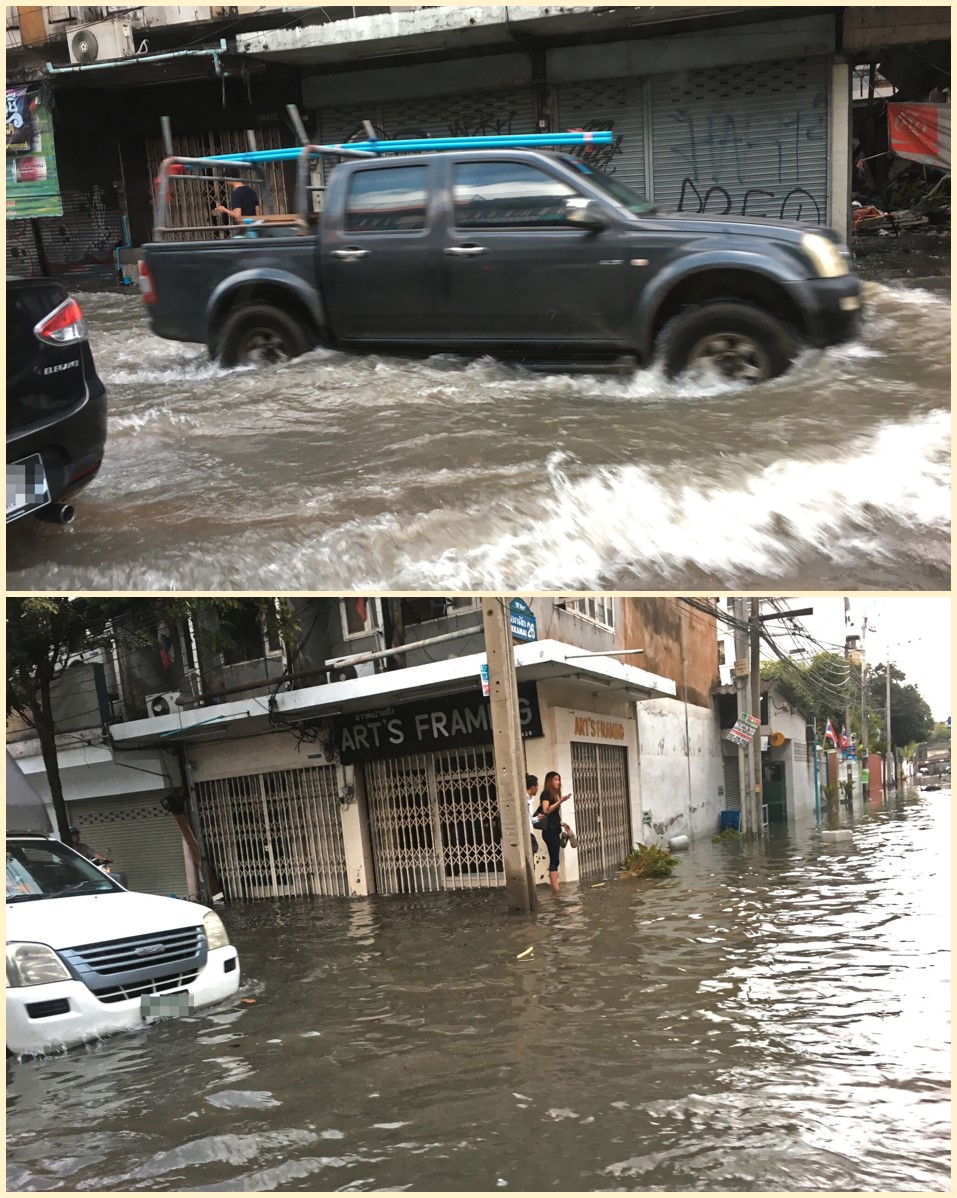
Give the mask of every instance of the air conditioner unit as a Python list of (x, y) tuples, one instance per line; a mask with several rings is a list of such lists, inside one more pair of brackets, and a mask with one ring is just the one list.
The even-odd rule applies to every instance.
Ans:
[(330, 668), (328, 675), (330, 683), (345, 681), (374, 675), (375, 671), (374, 663), (369, 662), (354, 664), (344, 664), (336, 666)]
[(88, 25), (70, 32), (67, 37), (70, 61), (78, 65), (86, 65), (109, 60), (135, 56), (135, 48), (130, 22), (117, 18), (109, 20)]
[(177, 713), (181, 711), (179, 691), (154, 693), (146, 696), (146, 703), (148, 717), (157, 717)]

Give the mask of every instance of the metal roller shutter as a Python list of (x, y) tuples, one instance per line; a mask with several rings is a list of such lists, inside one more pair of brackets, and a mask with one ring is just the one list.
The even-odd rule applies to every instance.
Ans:
[(133, 798), (85, 800), (69, 804), (70, 819), (81, 829), (81, 839), (93, 849), (107, 853), (113, 860), (117, 869), (125, 874), (130, 890), (187, 898), (188, 890), (182, 837), (173, 816), (163, 810), (159, 798)]
[(740, 810), (740, 797), (739, 766), (737, 754), (731, 755), (725, 754), (723, 758), (723, 768), (725, 795), (724, 800), (724, 808), (730, 810)]
[(660, 210), (760, 216), (824, 225), (828, 217), (828, 68), (826, 59), (817, 58), (675, 73), (653, 79), (652, 145), (653, 197)]
[(581, 880), (606, 877), (621, 866), (632, 846), (626, 749), (610, 745), (571, 742), (572, 778)]
[(8, 277), (14, 276), (22, 278), (39, 277), (40, 270), (33, 231), (28, 220), (7, 220), (6, 225), (6, 271)]
[(640, 193), (645, 192), (644, 114), (641, 82), (628, 79), (606, 80), (560, 84), (556, 90), (556, 114), (558, 131), (581, 130), (612, 130), (616, 138), (610, 147), (595, 147), (582, 156), (587, 163), (620, 179)]
[(384, 139), (532, 133), (537, 131), (535, 98), (531, 89), (480, 91), (449, 95), (429, 96), (389, 102), (374, 102), (322, 109), (319, 114), (320, 137), (323, 143), (332, 144), (365, 139), (363, 120), (371, 121), (378, 136)]

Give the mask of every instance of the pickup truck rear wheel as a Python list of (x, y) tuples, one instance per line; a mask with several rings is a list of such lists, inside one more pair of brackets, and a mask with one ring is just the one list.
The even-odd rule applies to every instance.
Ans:
[(222, 366), (234, 366), (243, 364), (274, 365), (306, 353), (313, 345), (308, 331), (298, 319), (281, 309), (267, 304), (250, 303), (240, 306), (227, 316), (220, 331), (214, 352)]
[(665, 370), (671, 378), (697, 366), (710, 367), (729, 380), (755, 384), (784, 374), (796, 356), (799, 346), (794, 334), (776, 319), (744, 303), (720, 301), (686, 309), (665, 327), (662, 334)]

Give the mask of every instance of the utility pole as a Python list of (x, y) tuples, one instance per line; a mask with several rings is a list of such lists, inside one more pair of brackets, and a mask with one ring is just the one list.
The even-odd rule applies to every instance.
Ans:
[[(891, 709), (891, 677), (890, 646), (888, 645), (885, 674), (886, 674), (885, 718), (887, 751), (886, 758), (887, 781), (890, 785), (892, 773), (892, 764), (894, 760), (892, 744)], [(893, 783), (896, 790), (896, 768), (893, 768)]]
[[(736, 692), (738, 718), (748, 713), (748, 697), (747, 680), (749, 671), (748, 648), (748, 635), (745, 620), (745, 599), (735, 597), (732, 602), (735, 621), (734, 630), (734, 681)], [(743, 836), (753, 831), (750, 816), (750, 794), (753, 781), (749, 782), (745, 747), (738, 745), (739, 806), (740, 810), (739, 830)]]
[(504, 598), (492, 596), (481, 599), (488, 669), (497, 801), (502, 835), (501, 843), (506, 881), (506, 895), (509, 909), (527, 913), (538, 909), (530, 856), (531, 850), (525, 784), (525, 768), (521, 737), (517, 686), (508, 602)]
[(761, 599), (752, 597), (750, 616), (750, 648), (751, 714), (758, 718), (759, 725), (752, 740), (753, 786), (753, 828), (756, 834), (760, 834), (763, 829), (763, 812), (761, 730), (760, 640), (760, 609)]
[(866, 643), (867, 617), (865, 613), (861, 630), (861, 665), (860, 669), (861, 689), (861, 712), (862, 738), (864, 749), (864, 760), (861, 768), (868, 768), (869, 750), (867, 713), (866, 678)]

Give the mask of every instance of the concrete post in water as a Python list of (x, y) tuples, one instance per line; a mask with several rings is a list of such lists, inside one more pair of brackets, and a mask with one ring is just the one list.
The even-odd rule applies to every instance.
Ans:
[(530, 857), (531, 850), (525, 784), (525, 769), (521, 738), (518, 697), (508, 603), (503, 597), (490, 596), (482, 598), (482, 607), (490, 693), (490, 710), (495, 768), (496, 790), (502, 837), (501, 843), (506, 881), (507, 902), (511, 910), (529, 912), (537, 908)]
[[(746, 655), (748, 651), (747, 632), (744, 624), (745, 616), (745, 599), (736, 597), (732, 602), (735, 620), (734, 635), (734, 646), (735, 656), (734, 679), (737, 702), (737, 716), (747, 714), (748, 701), (747, 680), (749, 663)], [(744, 835), (754, 830), (751, 823), (749, 798), (751, 787), (748, 776), (748, 759), (744, 747), (738, 746), (739, 805), (740, 809), (739, 831)]]

